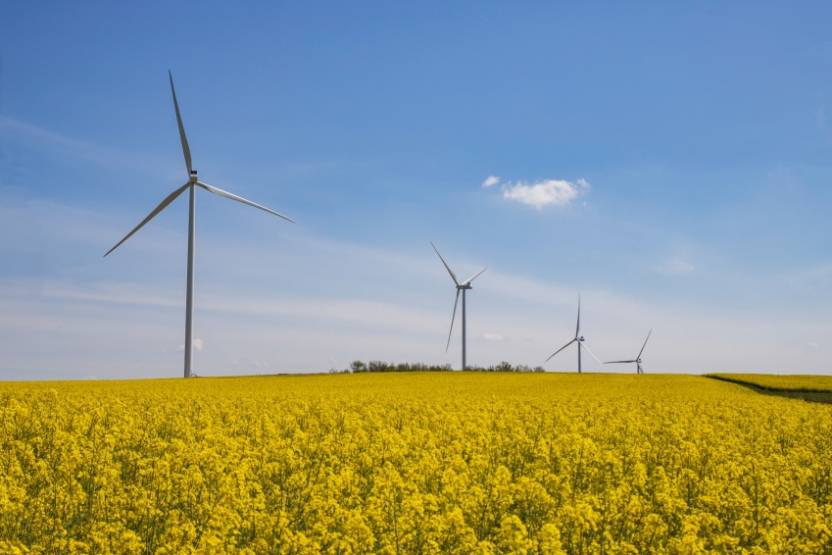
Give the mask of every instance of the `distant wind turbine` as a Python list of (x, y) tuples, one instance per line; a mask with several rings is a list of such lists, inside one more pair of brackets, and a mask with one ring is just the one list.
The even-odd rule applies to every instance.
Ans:
[(550, 355), (546, 360), (547, 362), (556, 355), (574, 343), (577, 343), (578, 365), (578, 373), (582, 373), (582, 364), (581, 349), (585, 348), (590, 355), (600, 364), (600, 360), (585, 343), (585, 338), (580, 333), (580, 323), (581, 303), (579, 295), (578, 304), (578, 310), (575, 337), (562, 347)]
[(620, 364), (635, 363), (637, 366), (637, 374), (643, 374), (642, 360), (641, 356), (652, 333), (652, 328), (649, 332), (639, 353), (635, 359), (631, 360), (625, 360), (613, 361), (605, 362), (605, 364)]
[(195, 239), (195, 192), (198, 187), (215, 194), (262, 210), (293, 223), (291, 219), (262, 205), (253, 202), (234, 194), (208, 184), (198, 179), (197, 172), (192, 166), (191, 154), (178, 104), (171, 72), (169, 70), (169, 78), (171, 90), (177, 121), (180, 139), (189, 180), (183, 185), (171, 193), (136, 226), (123, 238), (104, 255), (105, 257), (115, 250), (141, 228), (161, 212), (185, 191), (189, 190), (189, 215), (187, 268), (184, 374), (186, 378), (191, 377), (192, 355), (192, 329), (194, 273)]
[(472, 289), (472, 282), (484, 272), (486, 268), (482, 269), (464, 282), (460, 283), (456, 276), (440, 253), (435, 245), (431, 242), (432, 247), (448, 272), (456, 288), (456, 296), (452, 314), (452, 318), (446, 348), (447, 353), (449, 346), (454, 324), (456, 311), (461, 291), (462, 299), (462, 370), (466, 370), (466, 291)]

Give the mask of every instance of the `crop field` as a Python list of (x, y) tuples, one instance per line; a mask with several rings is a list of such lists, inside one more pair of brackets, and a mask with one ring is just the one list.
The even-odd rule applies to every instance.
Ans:
[(717, 374), (715, 377), (729, 379), (735, 381), (769, 389), (784, 390), (816, 392), (828, 392), (832, 393), (832, 376), (787, 375), (753, 374)]
[(562, 553), (832, 553), (832, 406), (760, 394), (738, 385), (693, 376), (460, 373), (409, 373), (97, 382), (0, 383), (0, 552), (48, 553)]

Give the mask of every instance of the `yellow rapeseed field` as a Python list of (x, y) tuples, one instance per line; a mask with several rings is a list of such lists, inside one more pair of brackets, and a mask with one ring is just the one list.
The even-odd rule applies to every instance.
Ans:
[(832, 406), (762, 395), (740, 386), (695, 376), (435, 373), (98, 382), (0, 383), (0, 552), (67, 553), (658, 553), (832, 553)]

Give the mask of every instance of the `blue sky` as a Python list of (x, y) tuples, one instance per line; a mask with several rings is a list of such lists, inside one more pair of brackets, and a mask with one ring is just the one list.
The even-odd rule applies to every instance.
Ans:
[[(586, 337), (603, 359), (627, 357), (652, 326), (646, 370), (674, 372), (740, 371), (829, 372), (832, 275), (828, 215), (832, 192), (832, 42), (827, 33), (832, 7), (824, 3), (715, 3), (681, 7), (662, 4), (354, 3), (53, 4), (6, 4), (0, 26), (0, 379), (180, 375), (187, 206), (183, 197), (105, 261), (101, 255), (185, 178), (165, 71), (172, 68), (196, 167), (205, 180), (289, 214), (299, 222), (294, 226), (205, 193), (198, 197), (196, 371), (203, 374), (326, 370), (359, 358), (458, 363), (459, 337), (443, 352), (454, 289), (427, 242), (434, 240), (461, 274), (488, 265), (469, 298), (469, 361), (482, 365), (506, 360), (536, 365), (570, 336), (578, 292), (584, 297)], [(554, 359), (546, 368), (569, 370), (576, 364), (571, 354)]]

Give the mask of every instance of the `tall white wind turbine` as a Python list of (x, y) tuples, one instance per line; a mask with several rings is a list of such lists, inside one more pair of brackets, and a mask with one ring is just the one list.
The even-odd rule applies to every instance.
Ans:
[(648, 334), (640, 351), (636, 357), (632, 360), (622, 360), (605, 362), (605, 364), (620, 364), (635, 363), (637, 366), (637, 374), (643, 374), (642, 358), (641, 357), (643, 353), (647, 343), (652, 333), (652, 328), (648, 333)]
[(188, 175), (188, 181), (171, 193), (123, 238), (104, 255), (105, 257), (110, 254), (187, 190), (189, 194), (189, 216), (188, 239), (186, 297), (185, 345), (184, 352), (184, 377), (190, 377), (192, 366), (192, 330), (195, 244), (195, 195), (197, 187), (218, 195), (259, 209), (290, 222), (295, 223), (290, 218), (262, 205), (253, 202), (217, 187), (212, 186), (197, 178), (197, 172), (192, 166), (191, 155), (182, 120), (175, 91), (172, 75), (169, 70), (169, 78), (172, 96), (183, 154)]
[(461, 292), (462, 300), (462, 370), (466, 370), (466, 328), (467, 324), (466, 317), (466, 291), (472, 289), (472, 282), (484, 272), (486, 268), (482, 269), (464, 282), (460, 283), (456, 276), (440, 253), (435, 245), (431, 242), (432, 247), (448, 272), (456, 288), (456, 293), (448, 339), (446, 345), (446, 353), (448, 350), (449, 346), (454, 324), (456, 311)]
[(582, 373), (582, 365), (581, 348), (586, 349), (589, 354), (601, 365), (601, 361), (589, 348), (580, 332), (580, 325), (581, 303), (579, 295), (578, 304), (578, 310), (575, 337), (562, 347), (550, 355), (546, 360), (547, 362), (556, 355), (574, 343), (577, 343), (578, 367), (578, 373)]

